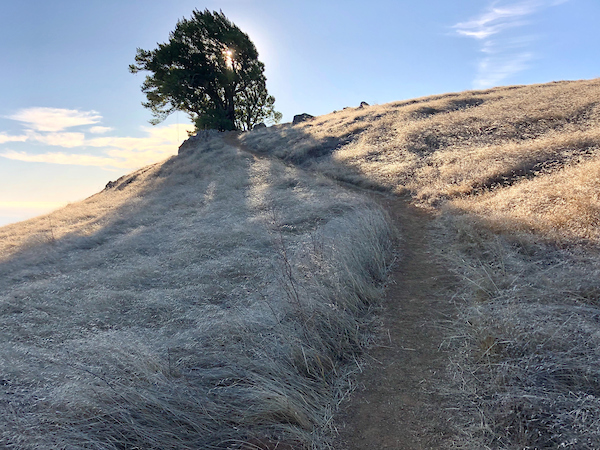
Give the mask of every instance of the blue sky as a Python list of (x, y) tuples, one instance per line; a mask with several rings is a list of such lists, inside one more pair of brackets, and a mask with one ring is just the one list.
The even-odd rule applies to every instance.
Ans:
[(253, 39), (266, 66), (267, 86), (286, 122), (298, 113), (323, 114), (365, 101), (378, 104), (428, 95), (505, 85), (540, 83), (558, 80), (600, 77), (600, 27), (596, 26), (600, 13), (599, 0), (457, 0), (333, 1), (223, 0), (219, 1), (157, 0), (23, 0), (0, 3), (0, 99), (0, 225), (24, 219), (86, 197), (102, 189), (107, 182), (144, 165), (161, 160), (175, 153), (190, 126), (185, 114), (175, 114), (158, 126), (149, 125), (151, 114), (140, 105), (145, 98), (139, 89), (145, 75), (128, 73), (137, 48), (152, 49), (165, 40), (179, 18), (188, 17), (193, 9), (221, 10)]

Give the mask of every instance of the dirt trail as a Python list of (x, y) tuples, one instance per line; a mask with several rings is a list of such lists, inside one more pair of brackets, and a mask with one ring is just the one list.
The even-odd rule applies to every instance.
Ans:
[[(379, 344), (368, 352), (367, 358), (370, 362), (357, 380), (358, 388), (334, 419), (340, 434), (334, 445), (339, 450), (397, 449), (401, 450), (444, 449), (453, 447), (452, 428), (448, 425), (451, 412), (446, 405), (446, 400), (438, 391), (443, 384), (447, 365), (447, 356), (438, 349), (444, 338), (443, 326), (456, 313), (448, 301), (455, 279), (435, 257), (431, 252), (428, 228), (432, 218), (430, 213), (411, 205), (408, 199), (372, 193), (372, 197), (387, 211), (400, 232), (399, 260), (393, 268), (383, 304), (383, 335), (379, 337)], [(224, 138), (227, 143), (250, 153), (250, 149), (238, 141), (237, 135), (231, 133)]]
[(336, 417), (340, 434), (336, 447), (341, 450), (390, 449), (439, 449), (452, 447), (452, 429), (447, 425), (450, 413), (437, 389), (444, 383), (447, 356), (438, 349), (443, 339), (443, 326), (453, 313), (447, 294), (455, 279), (430, 252), (428, 230), (431, 216), (400, 198), (376, 196), (377, 200), (389, 213), (401, 233), (399, 253), (400, 259), (393, 269), (383, 306), (384, 336), (380, 337), (381, 344), (370, 351), (367, 357), (369, 365), (359, 377), (357, 390)]

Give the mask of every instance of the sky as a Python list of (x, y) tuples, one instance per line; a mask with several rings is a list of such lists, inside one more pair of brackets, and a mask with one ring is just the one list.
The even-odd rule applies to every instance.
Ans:
[(0, 0), (0, 211), (0, 226), (19, 221), (85, 198), (103, 189), (106, 183), (143, 166), (166, 159), (173, 154), (192, 128), (185, 113), (176, 113), (157, 126), (150, 125), (151, 113), (140, 104), (146, 99), (140, 88), (146, 73), (130, 74), (127, 67), (134, 62), (137, 47), (150, 51), (168, 39), (178, 20), (190, 16), (193, 9), (221, 11), (252, 39), (266, 68), (267, 88), (276, 99), (275, 108), (283, 113), (283, 122), (290, 122), (295, 114), (308, 113), (316, 116), (365, 102), (379, 104), (436, 94), (511, 85), (600, 77), (600, 26), (600, 0), (583, 0), (307, 0), (287, 3), (279, 0), (51, 0)]

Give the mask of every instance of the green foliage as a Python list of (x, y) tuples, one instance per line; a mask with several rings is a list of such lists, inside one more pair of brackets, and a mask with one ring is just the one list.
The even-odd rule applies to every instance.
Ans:
[(268, 94), (265, 86), (264, 79), (254, 80), (245, 90), (240, 91), (236, 99), (236, 125), (238, 129), (243, 129), (250, 130), (257, 124), (266, 121), (277, 123), (281, 120), (282, 114), (274, 110), (274, 106), (275, 98)]
[(222, 131), (227, 131), (235, 129), (234, 124), (226, 115), (225, 111), (212, 108), (207, 110), (204, 114), (198, 116), (194, 121), (197, 130), (203, 130), (216, 129)]
[(258, 60), (258, 53), (252, 40), (220, 12), (194, 10), (190, 19), (183, 19), (178, 22), (167, 43), (159, 44), (156, 49), (150, 51), (137, 48), (135, 63), (129, 66), (130, 72), (151, 71), (142, 85), (142, 90), (146, 95), (147, 101), (142, 104), (151, 111), (154, 117), (151, 123), (158, 124), (176, 110), (185, 111), (200, 129), (248, 129), (267, 118), (275, 121), (282, 116), (273, 110), (274, 98), (267, 93), (264, 64)]

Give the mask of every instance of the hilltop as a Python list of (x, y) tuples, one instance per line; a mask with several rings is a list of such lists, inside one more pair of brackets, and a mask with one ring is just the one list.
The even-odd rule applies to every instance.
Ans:
[[(0, 228), (0, 330), (3, 338), (0, 443), (13, 448), (326, 448), (334, 445), (335, 430), (352, 417), (352, 386), (378, 382), (356, 374), (378, 377), (403, 359), (381, 353), (386, 370), (365, 370), (369, 348), (381, 349), (395, 316), (403, 312), (402, 283), (413, 290), (436, 277), (435, 290), (417, 300), (423, 314), (435, 305), (448, 314), (417, 325), (425, 328), (419, 338), (439, 350), (444, 373), (427, 381), (427, 389), (453, 417), (443, 443), (425, 435), (410, 448), (598, 448), (600, 444), (600, 332), (600, 271), (598, 222), (600, 207), (600, 79), (454, 93), (386, 104), (345, 109), (295, 125), (282, 124), (242, 134), (210, 137), (185, 144), (178, 156), (122, 177), (98, 194), (46, 216)], [(406, 213), (391, 214), (392, 202), (401, 202)], [(341, 404), (351, 412), (344, 418), (334, 414)], [(393, 227), (413, 213), (412, 225)]]
[[(348, 108), (296, 126), (280, 125), (243, 136), (242, 141), (258, 152), (268, 152), (300, 166), (315, 168), (331, 177), (367, 187), (399, 194), (408, 193), (419, 205), (434, 208), (449, 206), (471, 213), (503, 228), (533, 229), (556, 239), (599, 239), (588, 221), (587, 208), (594, 209), (598, 200), (587, 195), (596, 165), (595, 153), (600, 139), (600, 107), (597, 100), (600, 89), (600, 81), (596, 80), (568, 81), (537, 85), (502, 87), (489, 90), (447, 94), (363, 108)], [(570, 209), (558, 214), (552, 199), (544, 193), (549, 185), (560, 191)], [(534, 211), (543, 222), (530, 215)], [(518, 208), (511, 208), (519, 200)]]

